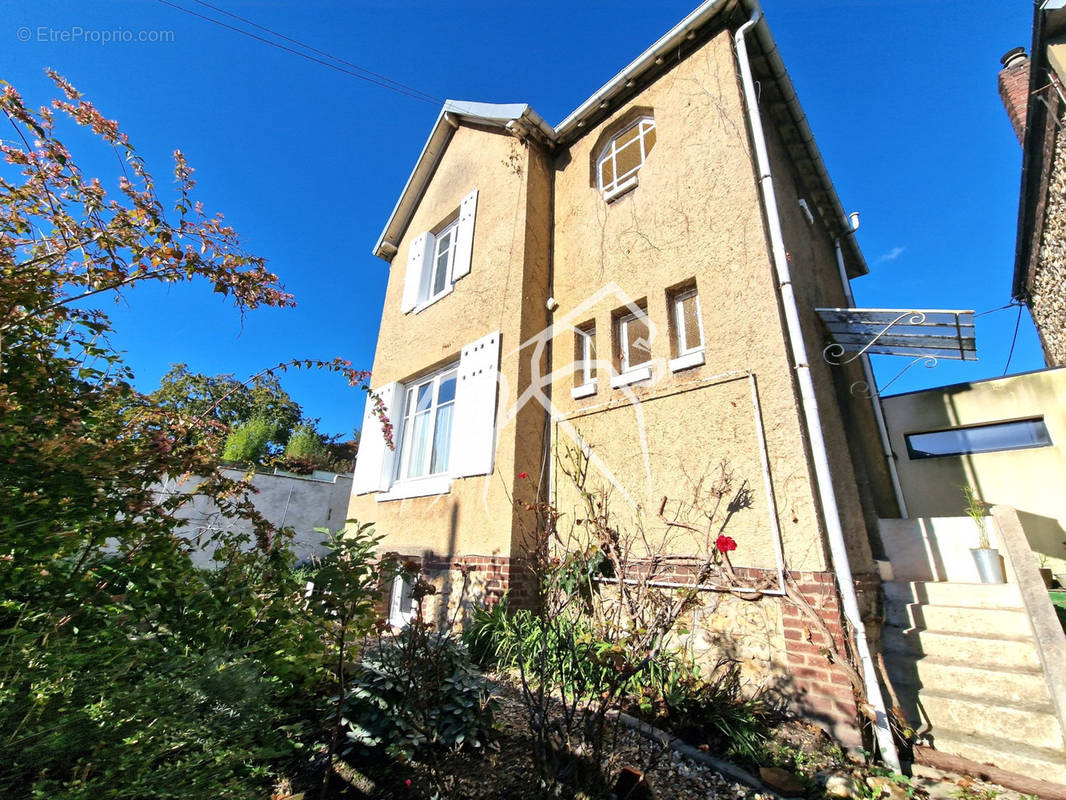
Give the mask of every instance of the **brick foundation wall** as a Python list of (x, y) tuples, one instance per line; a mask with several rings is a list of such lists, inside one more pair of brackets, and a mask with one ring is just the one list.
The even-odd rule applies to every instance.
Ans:
[(785, 598), (780, 606), (788, 673), (791, 679), (792, 704), (803, 716), (828, 727), (835, 737), (847, 746), (855, 747), (861, 744), (859, 732), (856, 727), (857, 711), (852, 685), (846, 670), (841, 667), (831, 647), (843, 657), (849, 652), (844, 641), (842, 612), (833, 574), (824, 572), (790, 573), (804, 598), (818, 613), (831, 639), (827, 640), (825, 632), (815, 625), (798, 605)]

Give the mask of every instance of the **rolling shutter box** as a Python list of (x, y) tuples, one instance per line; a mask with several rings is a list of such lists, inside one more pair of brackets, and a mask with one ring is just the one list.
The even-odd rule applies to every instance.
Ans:
[[(374, 402), (368, 395), (360, 435), (360, 441), (353, 478), (353, 495), (387, 490), (391, 484), (395, 452), (387, 446), (380, 421), (374, 412)], [(390, 383), (374, 391), (383, 401), (388, 418), (393, 424), (393, 434), (394, 442), (398, 432), (397, 418), (401, 411), (399, 400), (402, 396), (402, 386), (398, 383)]]
[(455, 409), (455, 421), (452, 432), (452, 461), (449, 472), (456, 477), (490, 474), (493, 469), (496, 441), (496, 412), (500, 351), (500, 331), (496, 331), (462, 348), (457, 378)]

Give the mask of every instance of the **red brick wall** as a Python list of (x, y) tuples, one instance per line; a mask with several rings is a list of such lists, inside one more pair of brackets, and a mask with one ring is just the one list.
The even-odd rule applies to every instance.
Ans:
[(1005, 107), (1019, 142), (1023, 141), (1026, 123), (1028, 99), (1030, 60), (1023, 57), (1013, 61), (999, 72), (998, 84), (1000, 97)]
[(423, 570), (429, 575), (452, 571), (483, 573), (485, 584), (485, 596), (479, 599), (491, 608), (507, 594), (509, 608), (532, 607), (536, 600), (535, 582), (523, 559), (495, 556), (466, 555), (448, 558), (430, 554), (421, 559)]
[(849, 745), (858, 745), (858, 732), (855, 726), (857, 711), (851, 682), (846, 671), (840, 667), (837, 655), (830, 650), (831, 643), (842, 658), (848, 651), (843, 634), (843, 619), (833, 573), (791, 573), (805, 599), (818, 613), (833, 640), (829, 642), (823, 633), (797, 605), (786, 599), (781, 605), (782, 623), (788, 669), (792, 682), (793, 704), (800, 713), (813, 720), (829, 725), (837, 737)]

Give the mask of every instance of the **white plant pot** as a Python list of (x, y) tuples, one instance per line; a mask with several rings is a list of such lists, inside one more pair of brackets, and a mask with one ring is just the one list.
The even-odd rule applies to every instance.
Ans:
[(982, 583), (1005, 583), (1006, 579), (1002, 560), (998, 550), (993, 548), (975, 548), (970, 550), (974, 558), (980, 578)]

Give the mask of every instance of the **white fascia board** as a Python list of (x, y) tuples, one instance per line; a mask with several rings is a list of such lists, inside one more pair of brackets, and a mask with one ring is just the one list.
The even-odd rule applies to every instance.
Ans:
[(405, 231), (412, 215), (456, 128), (455, 121), (465, 121), (504, 128), (512, 121), (520, 120), (538, 128), (550, 140), (554, 141), (556, 135), (554, 130), (534, 111), (526, 103), (498, 104), (453, 100), (448, 99), (444, 104), (410, 175), (372, 251), (375, 256), (390, 262), (395, 253), (386, 250), (389, 245), (396, 247)]

